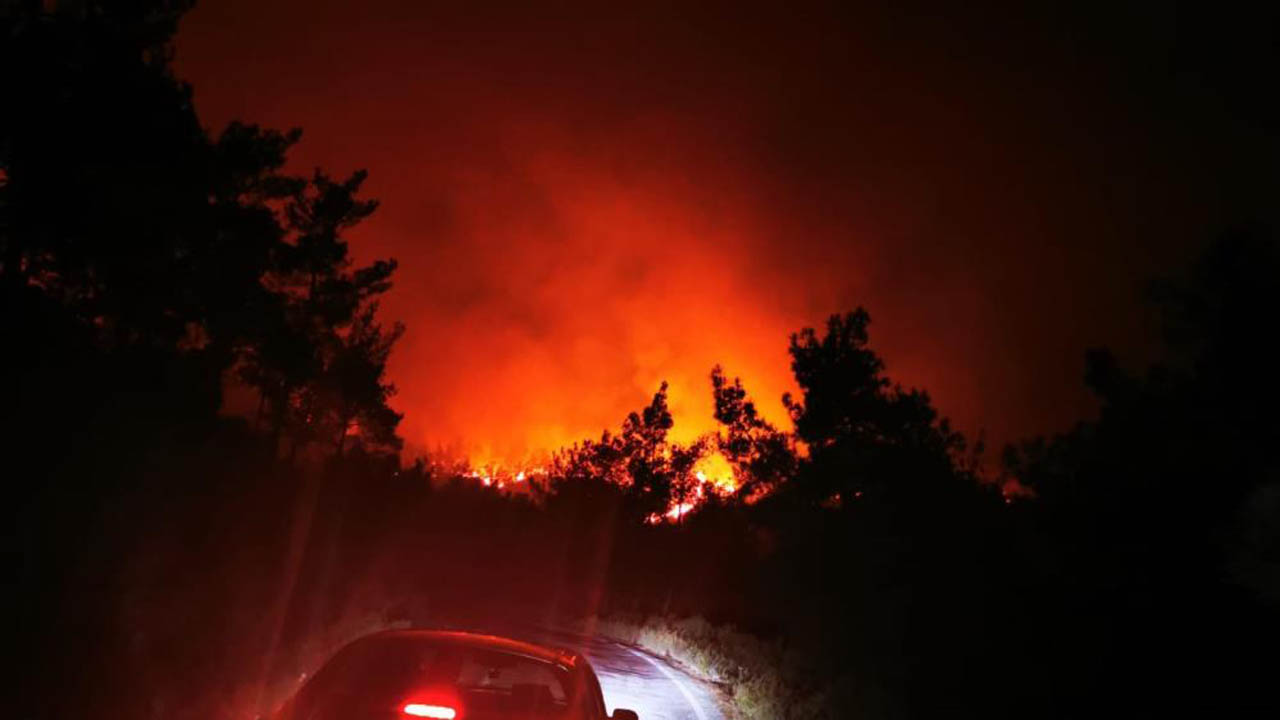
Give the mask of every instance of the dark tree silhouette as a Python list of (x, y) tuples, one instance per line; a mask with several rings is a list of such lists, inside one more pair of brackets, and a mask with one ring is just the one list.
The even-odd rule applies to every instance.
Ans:
[(832, 316), (822, 337), (808, 327), (790, 339), (793, 372), (802, 394), (800, 400), (787, 395), (782, 398), (794, 422), (796, 436), (809, 450), (808, 471), (801, 473), (801, 491), (816, 501), (840, 501), (860, 492), (884, 492), (923, 476), (921, 470), (929, 470), (934, 476), (950, 474), (954, 454), (963, 448), (963, 439), (937, 414), (925, 392), (893, 385), (883, 374), (884, 363), (868, 345), (869, 314), (860, 308), (849, 314)]
[[(1239, 715), (1274, 705), (1260, 694), (1268, 668), (1251, 660), (1278, 636), (1274, 613), (1259, 607), (1277, 576), (1269, 554), (1267, 508), (1272, 510), (1278, 466), (1273, 453), (1280, 429), (1276, 414), (1280, 385), (1261, 340), (1280, 306), (1276, 290), (1280, 263), (1273, 234), (1257, 229), (1230, 233), (1209, 249), (1186, 278), (1158, 283), (1154, 292), (1169, 348), (1168, 357), (1140, 374), (1127, 371), (1109, 351), (1088, 353), (1085, 379), (1101, 405), (1099, 417), (1053, 439), (1034, 439), (1005, 450), (1005, 471), (1035, 491), (1037, 498), (1022, 509), (1033, 521), (1028, 546), (1040, 549), (1036, 562), (1051, 571), (1053, 596), (1045, 611), (1073, 613), (1054, 640), (1064, 666), (1094, 658), (1085, 682), (1090, 692), (1122, 695), (1132, 707), (1192, 703)], [(1160, 694), (1170, 681), (1188, 689), (1176, 701)]]
[(674, 422), (667, 404), (667, 385), (664, 381), (650, 404), (638, 413), (633, 412), (624, 420), (621, 433), (617, 436), (626, 459), (626, 476), (629, 480), (627, 496), (641, 515), (660, 514), (666, 511), (672, 497), (672, 476), (666, 451), (666, 437)]
[[(375, 321), (375, 298), (389, 287), (391, 261), (353, 269), (342, 234), (375, 208), (357, 195), (363, 174), (337, 182), (318, 172), (309, 180), (284, 173), (286, 154), (301, 135), (234, 122), (218, 134), (206, 130), (195, 113), (191, 89), (172, 75), (170, 39), (188, 2), (162, 0), (6, 3), (0, 10), (0, 67), (5, 89), (0, 135), (0, 361), (11, 385), (0, 414), (14, 430), (5, 439), (10, 474), (22, 463), (24, 481), (6, 501), (5, 540), (22, 594), (15, 604), (15, 652), (26, 661), (16, 684), (27, 689), (11, 713), (32, 717), (69, 716), (93, 706), (98, 717), (153, 717), (165, 705), (175, 717), (211, 714), (211, 689), (236, 682), (245, 658), (267, 652), (252, 636), (269, 638), (292, 520), (320, 480), (274, 461), (274, 444), (257, 437), (241, 419), (224, 415), (223, 388), (243, 377), (264, 391), (263, 414), (296, 438), (315, 438), (343, 458), (343, 473), (393, 471), (367, 452), (395, 452), (398, 415), (387, 407), (386, 357), (401, 330)], [(54, 668), (77, 646), (90, 673), (60, 673)], [(304, 396), (315, 425), (298, 423)], [(198, 658), (183, 648), (205, 647)]]
[[(706, 451), (707, 443), (704, 439), (685, 446), (667, 441), (673, 421), (667, 402), (668, 385), (664, 382), (644, 410), (630, 413), (617, 434), (604, 431), (599, 441), (585, 441), (556, 454), (550, 474), (550, 491), (553, 496), (575, 492), (584, 485), (605, 484), (620, 488), (621, 510), (630, 521), (639, 522), (663, 516), (673, 505), (690, 503), (697, 491), (699, 483), (693, 468)], [(602, 493), (601, 498), (609, 497), (612, 493)]]
[(688, 445), (670, 444), (667, 453), (668, 496), (676, 511), (676, 522), (683, 523), (695, 500), (699, 498), (699, 493), (706, 491), (701, 487), (702, 481), (697, 475), (695, 469), (697, 462), (706, 454), (707, 440), (701, 439)]
[(394, 432), (402, 416), (386, 405), (395, 388), (385, 380), (386, 363), (393, 345), (403, 332), (403, 325), (397, 324), (387, 331), (374, 320), (377, 304), (371, 304), (355, 317), (345, 335), (340, 337), (324, 369), (319, 383), (326, 401), (317, 404), (323, 408), (323, 418), (318, 424), (329, 427), (335, 436), (336, 454), (341, 456), (350, 437), (367, 450), (399, 450), (403, 442)]
[(715, 420), (725, 429), (715, 437), (716, 446), (732, 465), (739, 485), (738, 497), (748, 499), (771, 492), (793, 475), (797, 464), (797, 459), (791, 438), (785, 433), (778, 430), (760, 416), (753, 401), (749, 399), (740, 379), (735, 377), (730, 383), (720, 366), (715, 366), (711, 373)]
[(395, 449), (394, 430), (399, 417), (385, 404), (393, 389), (380, 379), (390, 349), (403, 330), (398, 325), (385, 332), (372, 320), (376, 297), (388, 290), (395, 261), (377, 261), (368, 266), (353, 269), (344, 233), (376, 211), (377, 202), (356, 198), (366, 174), (359, 171), (343, 182), (334, 182), (318, 170), (310, 181), (296, 186), (285, 209), (288, 235), (276, 247), (262, 283), (271, 293), (255, 342), (246, 347), (239, 375), (260, 393), (259, 417), (269, 418), (272, 438), (288, 437), (291, 456), (312, 442), (332, 443), (340, 455), (353, 421), (361, 417), (364, 437), (379, 439), (373, 444)]

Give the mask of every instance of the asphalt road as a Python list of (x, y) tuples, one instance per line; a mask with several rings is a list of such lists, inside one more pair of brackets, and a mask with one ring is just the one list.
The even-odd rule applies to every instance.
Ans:
[(725, 720), (711, 694), (703, 684), (664, 660), (637, 649), (597, 637), (586, 637), (570, 633), (544, 630), (539, 632), (537, 640), (546, 644), (577, 650), (586, 656), (599, 677), (606, 705), (610, 713), (618, 707), (636, 711), (642, 720)]

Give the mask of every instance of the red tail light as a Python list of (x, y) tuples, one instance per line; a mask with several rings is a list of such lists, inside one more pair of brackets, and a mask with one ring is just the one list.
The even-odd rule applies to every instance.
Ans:
[(457, 713), (454, 708), (446, 706), (415, 703), (405, 704), (402, 711), (405, 715), (436, 720), (455, 720)]

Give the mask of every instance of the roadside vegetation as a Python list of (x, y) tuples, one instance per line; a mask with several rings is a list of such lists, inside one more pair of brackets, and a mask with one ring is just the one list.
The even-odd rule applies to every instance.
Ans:
[(580, 623), (581, 630), (638, 647), (675, 661), (694, 676), (717, 686), (726, 697), (736, 716), (745, 720), (815, 720), (838, 717), (828, 701), (835, 678), (803, 657), (788, 652), (784, 640), (767, 641), (729, 626), (715, 626), (701, 617), (677, 618), (611, 616), (607, 618), (589, 617)]

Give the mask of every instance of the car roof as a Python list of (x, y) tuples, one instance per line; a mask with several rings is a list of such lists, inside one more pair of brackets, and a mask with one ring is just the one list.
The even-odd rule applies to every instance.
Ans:
[(578, 663), (579, 654), (563, 649), (550, 647), (494, 635), (457, 631), (404, 629), (382, 631), (360, 639), (393, 638), (420, 642), (426, 645), (448, 645), (505, 652), (571, 668)]

